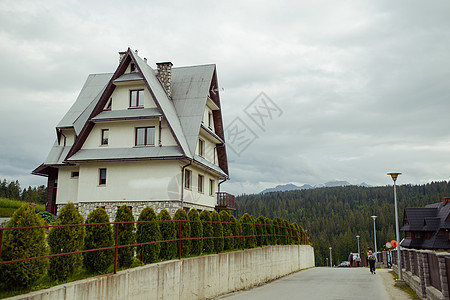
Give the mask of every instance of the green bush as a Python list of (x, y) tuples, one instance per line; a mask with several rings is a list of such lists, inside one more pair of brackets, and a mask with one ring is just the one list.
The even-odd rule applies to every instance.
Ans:
[(260, 216), (256, 219), (255, 224), (255, 232), (257, 236), (256, 239), (256, 244), (261, 247), (264, 245), (264, 240), (266, 232), (265, 224), (263, 216)]
[(203, 237), (206, 239), (203, 239), (203, 253), (210, 253), (214, 252), (214, 239), (210, 237), (214, 237), (213, 225), (211, 222), (211, 214), (208, 210), (204, 210), (200, 213), (199, 217), (202, 222), (203, 232)]
[(233, 216), (231, 216), (230, 219), (232, 223), (231, 226), (232, 231), (235, 238), (232, 239), (234, 240), (233, 247), (235, 249), (242, 249), (242, 242), (243, 240), (241, 236), (242, 236), (242, 227), (239, 221)]
[(234, 248), (234, 239), (232, 238), (228, 238), (225, 236), (233, 236), (233, 231), (231, 222), (231, 214), (227, 211), (223, 210), (219, 213), (220, 221), (222, 222), (223, 228), (223, 232), (225, 237), (224, 240), (224, 250), (229, 250)]
[[(161, 234), (162, 240), (175, 240), (176, 238), (175, 224), (171, 221), (172, 219), (170, 215), (167, 210), (163, 209), (158, 215), (158, 220), (163, 221), (159, 223)], [(177, 251), (177, 246), (176, 241), (172, 241), (166, 242), (161, 243), (160, 258), (167, 260), (173, 259), (176, 255)]]
[(45, 211), (40, 211), (39, 210), (38, 215), (48, 223), (50, 224), (51, 223), (55, 222), (56, 218), (57, 217), (49, 212)]
[(219, 238), (215, 239), (215, 243), (216, 249), (216, 251), (218, 246), (218, 252), (222, 252), (224, 247), (223, 232), (223, 227), (220, 221), (220, 219), (219, 215), (217, 211), (213, 211), (211, 214), (211, 221), (213, 221), (212, 225), (213, 227), (214, 236)]
[(240, 222), (243, 228), (244, 242), (245, 248), (254, 248), (256, 244), (254, 234), (255, 236), (255, 231), (254, 220), (252, 216), (247, 213), (246, 213), (240, 218)]
[[(201, 222), (200, 221), (198, 212), (194, 209), (191, 209), (188, 213), (188, 219), (193, 222), (190, 223), (191, 229), (191, 238), (202, 238), (203, 236), (203, 226)], [(202, 253), (203, 247), (203, 240), (201, 239), (194, 239), (196, 240), (191, 240), (191, 253), (196, 255), (200, 255)]]
[[(85, 235), (85, 226), (77, 226), (75, 227), (51, 227), (48, 239), (48, 244), (50, 248), (50, 254), (56, 254), (74, 252), (83, 250)], [(49, 276), (53, 279), (64, 280), (76, 273), (81, 269), (83, 261), (83, 255), (81, 253), (77, 254), (68, 255), (50, 258), (50, 268), (48, 272)], [(70, 202), (62, 208), (55, 225), (81, 224), (85, 223), (83, 218), (73, 203)]]
[[(158, 222), (156, 223), (157, 217), (154, 211), (151, 207), (147, 207), (142, 210), (139, 216), (138, 221), (156, 221), (150, 223), (137, 223), (137, 227), (136, 236), (137, 243), (141, 243), (152, 242), (161, 240), (161, 234)], [(140, 260), (144, 263), (152, 263), (158, 260), (161, 247), (161, 243), (150, 244), (137, 246), (137, 255)]]
[(284, 224), (282, 219), (278, 217), (277, 217), (275, 218), (274, 218), (273, 222), (275, 234), (275, 240), (277, 245), (283, 245), (284, 243), (284, 236), (283, 238), (284, 233), (284, 229), (282, 228), (283, 224)]
[[(175, 222), (176, 226), (177, 238), (180, 239), (187, 238), (189, 239), (191, 236), (191, 227), (189, 222), (187, 222), (187, 216), (186, 212), (182, 209), (181, 208), (176, 211), (176, 212), (173, 218), (173, 220), (177, 220), (179, 222)], [(178, 251), (182, 250), (181, 251), (181, 253), (177, 252), (179, 256), (186, 256), (190, 254), (191, 248), (191, 242), (190, 240), (182, 240), (181, 243), (181, 250), (179, 246)]]
[[(85, 250), (102, 248), (114, 246), (114, 242), (113, 233), (110, 224), (105, 224), (103, 225), (94, 225), (86, 226)], [(89, 273), (102, 273), (106, 271), (114, 261), (114, 249), (106, 249), (108, 250), (93, 251), (84, 253), (84, 264)], [(106, 212), (102, 207), (98, 207), (89, 214), (86, 220), (86, 224), (99, 223), (109, 223), (109, 218)]]
[(265, 245), (273, 245), (274, 243), (274, 238), (273, 233), (274, 235), (273, 223), (271, 219), (267, 218), (264, 219), (266, 231), (267, 236), (266, 234), (265, 239)]
[[(118, 245), (129, 245), (135, 243), (135, 227), (134, 223), (125, 223), (123, 224), (114, 225), (114, 236), (116, 236), (116, 228), (118, 228)], [(134, 255), (134, 247), (123, 247), (118, 249), (118, 253), (117, 262), (119, 267), (123, 267), (128, 268), (132, 266)], [(132, 212), (131, 208), (126, 205), (122, 205), (117, 210), (114, 222), (135, 222)]]
[[(48, 251), (45, 241), (45, 232), (43, 228), (32, 229), (10, 230), (4, 231), (2, 250), (0, 261), (10, 261), (20, 259), (43, 256), (47, 255)], [(2, 290), (18, 288), (23, 288), (31, 285), (44, 275), (48, 267), (48, 259), (39, 259), (22, 262), (0, 265), (0, 286)], [(20, 208), (16, 210), (9, 221), (7, 222), (5, 227), (20, 227), (45, 226), (44, 220), (36, 214), (34, 209), (28, 204), (23, 204)]]

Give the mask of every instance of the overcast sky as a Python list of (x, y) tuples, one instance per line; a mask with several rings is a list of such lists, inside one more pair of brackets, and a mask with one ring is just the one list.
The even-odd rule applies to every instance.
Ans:
[(135, 49), (155, 67), (155, 62), (172, 61), (175, 67), (213, 63), (217, 65), (222, 111), (226, 133), (231, 181), (222, 185), (223, 189), (235, 194), (254, 193), (279, 184), (318, 184), (334, 180), (346, 180), (353, 184), (387, 185), (393, 183), (386, 173), (390, 171), (403, 172), (397, 183), (423, 184), (434, 180), (450, 180), (450, 124), (450, 1), (198, 1), (72, 1), (50, 0), (43, 1), (1, 0), (0, 9), (0, 178), (19, 180), (22, 186), (46, 184), (46, 178), (29, 174), (32, 170), (44, 161), (56, 137), (55, 127), (75, 100), (89, 73), (114, 72), (118, 64), (118, 52), (128, 48)]

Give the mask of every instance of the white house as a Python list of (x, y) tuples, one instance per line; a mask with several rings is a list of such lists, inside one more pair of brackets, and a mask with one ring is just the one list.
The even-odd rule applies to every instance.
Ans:
[(156, 71), (152, 68), (132, 50), (128, 50), (120, 53), (120, 63), (114, 73), (89, 75), (76, 101), (56, 127), (57, 138), (45, 162), (32, 173), (48, 177), (47, 210), (55, 214), (69, 201), (75, 203), (85, 218), (96, 207), (103, 206), (112, 218), (118, 207), (125, 204), (131, 207), (135, 218), (145, 206), (152, 206), (157, 213), (165, 207), (172, 215), (178, 208), (203, 210), (234, 209), (234, 196), (220, 192), (220, 184), (229, 178), (227, 159), (217, 76), (215, 64), (174, 68), (170, 62), (158, 63)]

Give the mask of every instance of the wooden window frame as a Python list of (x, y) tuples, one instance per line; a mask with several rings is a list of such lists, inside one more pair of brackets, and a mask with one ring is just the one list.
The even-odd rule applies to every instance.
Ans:
[(205, 153), (205, 141), (201, 139), (200, 138), (198, 143), (199, 145), (198, 149), (199, 153), (199, 156), (204, 157)]
[(212, 129), (213, 123), (213, 116), (212, 112), (208, 112), (208, 128), (211, 129)]
[[(105, 186), (107, 182), (107, 169), (105, 168), (99, 168), (99, 180), (98, 182), (99, 186)], [(102, 172), (104, 172), (104, 177), (103, 179)]]
[[(104, 146), (109, 144), (109, 129), (101, 129), (101, 145)], [(105, 133), (108, 133), (108, 135), (105, 140)]]
[(210, 196), (214, 196), (214, 191), (215, 189), (214, 190), (215, 181), (211, 179), (209, 181), (209, 194)]
[[(129, 107), (132, 108), (143, 108), (144, 106), (144, 89), (138, 89), (134, 90), (130, 90), (130, 98)], [(134, 92), (136, 95), (136, 105), (133, 105), (133, 96)], [(142, 98), (141, 100), (139, 96), (140, 92), (142, 92)]]
[[(135, 146), (138, 147), (155, 146), (156, 133), (156, 129), (155, 126), (148, 126), (146, 127), (136, 127), (135, 130)], [(144, 143), (142, 144), (138, 144), (138, 133), (139, 129), (144, 129)], [(154, 143), (149, 144), (147, 138), (148, 137), (147, 133), (149, 129), (153, 129), (154, 133), (153, 135), (154, 137), (152, 142)]]
[(191, 189), (192, 185), (192, 171), (187, 169), (185, 169), (184, 180), (184, 187), (187, 189)]
[(200, 193), (204, 193), (204, 176), (200, 174), (198, 174), (198, 192)]

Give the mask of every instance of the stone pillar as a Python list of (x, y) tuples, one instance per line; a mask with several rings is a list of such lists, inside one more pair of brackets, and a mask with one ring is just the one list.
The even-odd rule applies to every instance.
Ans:
[(418, 272), (418, 276), (420, 280), (420, 289), (418, 292), (416, 289), (416, 293), (418, 293), (418, 296), (422, 298), (426, 298), (426, 292), (425, 273), (425, 262), (424, 251), (422, 250), (416, 250), (417, 254)]
[(170, 99), (172, 95), (171, 90), (171, 79), (172, 67), (174, 65), (170, 62), (160, 62), (162, 63), (157, 63), (157, 77), (160, 81)]
[(424, 250), (422, 253), (423, 261), (424, 278), (425, 288), (428, 286), (431, 286), (430, 273), (430, 269), (428, 259), (428, 254), (433, 252), (428, 250)]
[(437, 259), (438, 257), (440, 276), (441, 286), (441, 291), (444, 297), (444, 299), (449, 299), (449, 289), (447, 277), (447, 273), (445, 257), (449, 255), (449, 253), (437, 253)]

